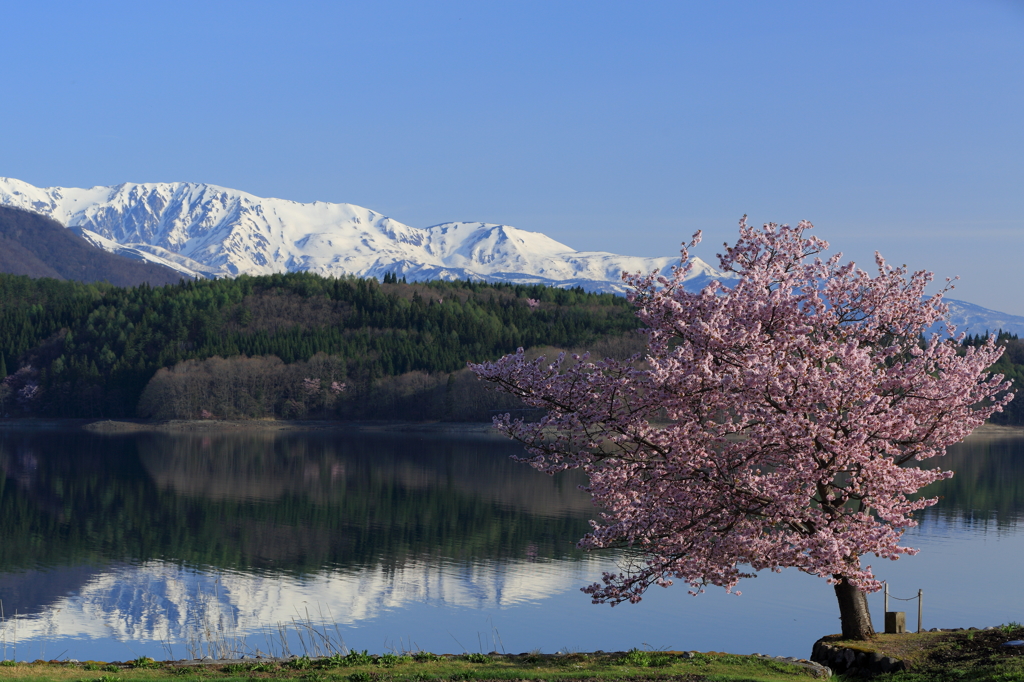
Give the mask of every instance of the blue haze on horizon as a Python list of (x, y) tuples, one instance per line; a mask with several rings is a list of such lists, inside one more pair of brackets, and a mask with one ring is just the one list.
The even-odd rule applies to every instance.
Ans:
[(713, 264), (722, 241), (733, 241), (741, 214), (755, 222), (812, 220), (817, 234), (869, 270), (876, 248), (891, 262), (962, 279), (950, 297), (1024, 316), (1021, 262), (1024, 244), (1024, 3), (1014, 0), (867, 2), (493, 2), (221, 2), (133, 3), (113, 1), (84, 5), (46, 1), (5, 4), (0, 111), (0, 173), (41, 187), (177, 181), (208, 182), (266, 197), (359, 204), (420, 228), (451, 220), (504, 223), (546, 234), (574, 248), (644, 256), (673, 255), (697, 228), (705, 230), (705, 241), (694, 253)]

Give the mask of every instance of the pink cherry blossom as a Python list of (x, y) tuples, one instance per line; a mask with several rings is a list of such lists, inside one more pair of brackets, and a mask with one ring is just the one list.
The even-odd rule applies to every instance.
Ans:
[(309, 395), (316, 395), (320, 393), (321, 389), (321, 382), (319, 378), (305, 378), (303, 381), (303, 390)]
[(718, 256), (723, 270), (739, 276), (693, 293), (682, 288), (690, 268), (689, 250), (701, 240), (697, 232), (671, 277), (623, 273), (649, 343), (645, 354), (625, 360), (592, 360), (589, 355), (528, 360), (522, 350), (497, 361), (472, 366), (477, 375), (547, 414), (538, 422), (496, 417), (495, 427), (526, 446), (532, 466), (550, 474), (577, 467), (589, 476), (588, 490), (603, 513), (579, 544), (586, 549), (622, 548), (629, 559), (619, 571), (584, 589), (596, 603), (638, 602), (651, 585), (668, 586), (679, 579), (695, 593), (712, 584), (733, 592), (739, 580), (761, 571), (793, 567), (862, 594), (880, 587), (871, 566), (861, 564), (866, 555), (892, 560), (917, 551), (899, 544), (904, 530), (914, 525), (913, 513), (937, 502), (914, 496), (924, 485), (952, 476), (952, 472), (919, 467), (923, 461), (942, 455), (1012, 398), (1002, 377), (985, 373), (1002, 353), (992, 340), (978, 348), (963, 347), (948, 333), (928, 333), (946, 314), (943, 293), (925, 296), (933, 275), (890, 266), (876, 253), (876, 274), (840, 262), (841, 254), (822, 259), (828, 243), (807, 234), (812, 224), (749, 226), (743, 218), (737, 243)]

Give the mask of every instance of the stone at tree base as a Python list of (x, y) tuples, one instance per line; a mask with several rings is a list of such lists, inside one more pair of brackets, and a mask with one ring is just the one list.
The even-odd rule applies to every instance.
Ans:
[(884, 657), (880, 663), (878, 670), (883, 673), (904, 671), (909, 669), (909, 667), (905, 661), (892, 657)]
[(871, 677), (877, 674), (909, 670), (910, 666), (905, 661), (876, 652), (861, 651), (838, 644), (833, 644), (831, 640), (839, 636), (835, 635), (817, 641), (812, 648), (811, 660), (824, 667), (828, 667), (830, 672)]
[(901, 634), (906, 633), (906, 616), (905, 612), (885, 612), (885, 633), (890, 634)]

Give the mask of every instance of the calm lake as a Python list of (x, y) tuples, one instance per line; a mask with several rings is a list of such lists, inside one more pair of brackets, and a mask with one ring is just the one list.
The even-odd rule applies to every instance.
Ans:
[[(191, 435), (143, 434), (107, 437), (83, 432), (20, 431), (0, 429), (0, 658), (23, 660), (64, 658), (109, 660), (190, 658), (209, 653), (314, 654), (330, 645), (374, 652), (422, 649), (438, 653), (621, 650), (645, 647), (807, 657), (816, 638), (840, 630), (834, 593), (826, 581), (791, 570), (742, 582), (740, 597), (715, 589), (693, 598), (684, 587), (653, 588), (639, 605), (598, 606), (578, 590), (615, 567), (615, 555), (582, 553), (574, 548), (594, 510), (574, 475), (547, 476), (509, 459), (522, 449), (498, 437), (458, 435), (262, 432)], [(969, 438), (940, 462), (958, 474), (926, 491), (943, 497), (905, 537), (920, 555), (873, 564), (895, 597), (911, 597), (924, 589), (924, 627), (980, 627), (1024, 620), (1024, 524), (1024, 430)], [(907, 612), (907, 627), (917, 627), (916, 602), (894, 602)], [(881, 593), (869, 597), (876, 628), (882, 625)]]

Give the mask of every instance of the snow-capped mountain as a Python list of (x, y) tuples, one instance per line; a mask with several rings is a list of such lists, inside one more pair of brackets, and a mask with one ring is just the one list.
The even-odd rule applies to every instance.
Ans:
[[(0, 204), (32, 210), (56, 219), (104, 250), (162, 264), (192, 277), (256, 275), (287, 271), (307, 271), (330, 276), (350, 275), (379, 277), (392, 272), (409, 280), (460, 279), (581, 286), (594, 291), (623, 291), (621, 271), (668, 271), (679, 257), (644, 258), (575, 250), (542, 234), (499, 224), (454, 222), (423, 228), (410, 227), (374, 211), (354, 205), (317, 202), (310, 204), (264, 198), (212, 185), (189, 183), (124, 184), (112, 187), (76, 188), (38, 188), (18, 180), (0, 177)], [(694, 269), (694, 285), (721, 275), (698, 259)]]
[[(374, 211), (355, 205), (318, 202), (306, 204), (280, 199), (262, 198), (237, 190), (199, 183), (127, 183), (111, 187), (75, 188), (39, 188), (16, 179), (0, 178), (0, 204), (35, 211), (55, 219), (106, 251), (164, 265), (190, 277), (258, 275), (289, 271), (308, 271), (328, 276), (352, 275), (381, 278), (391, 272), (413, 281), (466, 279), (582, 287), (590, 291), (625, 292), (620, 273), (658, 271), (667, 276), (679, 256), (647, 258), (575, 250), (544, 235), (505, 225), (475, 222), (450, 222), (422, 229), (406, 225)], [(950, 319), (960, 331), (971, 333), (1002, 330), (1024, 336), (1024, 317), (995, 312), (963, 301), (950, 300)], [(696, 289), (724, 275), (696, 257), (688, 287)]]
[(965, 333), (975, 335), (1002, 331), (1024, 337), (1024, 317), (1000, 312), (989, 309), (968, 302), (945, 298), (949, 308), (948, 319), (956, 328), (957, 333)]

